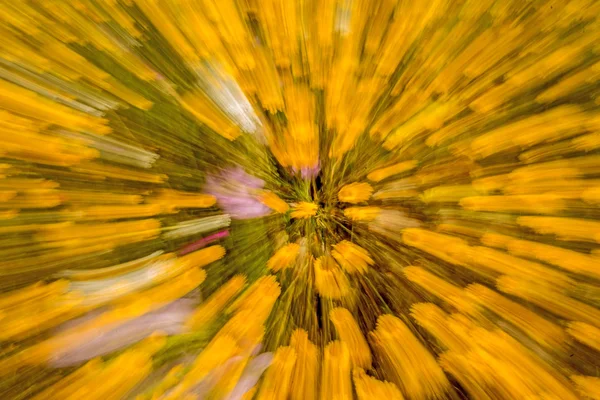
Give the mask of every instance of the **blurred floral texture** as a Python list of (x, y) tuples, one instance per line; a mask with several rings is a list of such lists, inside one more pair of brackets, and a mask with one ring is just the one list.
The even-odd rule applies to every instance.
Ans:
[(25, 0), (0, 3), (0, 399), (162, 399), (292, 400), (455, 399), (600, 399), (600, 1), (594, 0)]

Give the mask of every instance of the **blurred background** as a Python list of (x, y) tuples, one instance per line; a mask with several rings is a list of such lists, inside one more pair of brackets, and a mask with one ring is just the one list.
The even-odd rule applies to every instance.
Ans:
[(22, 0), (0, 4), (0, 399), (270, 400), (477, 399), (600, 399), (600, 2), (591, 0)]

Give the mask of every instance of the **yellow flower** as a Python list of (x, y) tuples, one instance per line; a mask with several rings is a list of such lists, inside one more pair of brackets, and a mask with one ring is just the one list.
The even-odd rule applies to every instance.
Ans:
[(242, 400), (253, 400), (258, 389), (258, 385), (255, 385), (247, 392), (242, 396)]
[(365, 273), (369, 265), (373, 265), (374, 263), (369, 254), (366, 250), (348, 241), (345, 240), (333, 246), (334, 250), (332, 250), (331, 254), (342, 268), (348, 273)]
[(136, 398), (136, 400), (140, 400), (144, 400), (152, 398), (159, 398), (168, 390), (173, 387), (180, 382), (182, 377), (184, 373), (184, 364), (179, 364), (172, 368), (171, 368), (164, 378), (160, 382), (157, 386), (153, 388), (151, 392), (142, 397), (140, 395), (140, 399)]
[(240, 350), (235, 340), (231, 337), (227, 335), (217, 335), (205, 349), (198, 355), (189, 371), (180, 382), (165, 398), (171, 400), (178, 399), (213, 370), (223, 364), (232, 357), (239, 354)]
[(225, 250), (222, 246), (218, 245), (214, 245), (185, 255), (178, 259), (178, 263), (187, 267), (202, 267), (207, 265), (222, 258), (225, 254)]
[(276, 272), (281, 270), (287, 268), (291, 267), (299, 253), (300, 249), (300, 245), (293, 243), (281, 247), (267, 262), (267, 267), (271, 270)]
[(307, 202), (299, 202), (294, 208), (290, 217), (299, 219), (302, 218), (309, 218), (315, 215), (319, 205), (313, 203)]
[(560, 240), (571, 241), (580, 241), (600, 243), (600, 223), (596, 220), (571, 218), (553, 217), (522, 216), (517, 218), (517, 224), (530, 228), (541, 234), (555, 234)]
[(373, 192), (373, 188), (367, 183), (363, 182), (361, 183), (354, 183), (343, 186), (338, 193), (338, 197), (339, 201), (344, 202), (355, 204), (366, 201), (370, 198)]
[(345, 274), (331, 257), (332, 256), (322, 256), (317, 259), (314, 264), (315, 280), (315, 286), (318, 293), (323, 297), (334, 299), (339, 299), (347, 295), (350, 290), (350, 284), (348, 279)]
[(330, 318), (333, 323), (340, 338), (348, 347), (351, 359), (354, 367), (358, 367), (370, 370), (372, 361), (370, 349), (362, 333), (358, 324), (352, 315), (347, 309), (339, 307), (330, 311)]
[(348, 218), (354, 221), (372, 221), (380, 214), (381, 210), (379, 207), (349, 207), (344, 210), (344, 215)]
[(425, 399), (444, 398), (444, 393), (450, 389), (450, 384), (439, 365), (423, 344), (416, 338), (410, 330), (400, 319), (390, 315), (383, 315), (378, 318), (376, 330), (370, 333), (370, 339), (377, 354), (386, 377), (400, 388), (412, 399)]
[(294, 366), (297, 358), (295, 350), (291, 347), (286, 346), (284, 347), (279, 347), (275, 352), (271, 366), (267, 370), (260, 388), (258, 399), (263, 400), (271, 399), (276, 400), (287, 400), (291, 387)]
[(370, 181), (378, 182), (387, 178), (391, 176), (397, 175), (415, 168), (417, 165), (417, 160), (409, 160), (387, 167), (375, 170), (368, 174), (367, 177)]
[(539, 282), (539, 279), (521, 279), (505, 275), (500, 277), (496, 281), (496, 285), (499, 290), (506, 293), (520, 298), (547, 310), (552, 313), (568, 320), (583, 322), (600, 328), (600, 310), (585, 303), (572, 298), (566, 295), (557, 288), (545, 282)]
[(292, 379), (292, 389), (290, 396), (292, 400), (314, 400), (317, 398), (318, 360), (318, 349), (308, 338), (307, 332), (301, 329), (297, 329), (292, 334), (290, 342), (290, 346), (295, 350), (297, 356)]
[(278, 213), (286, 213), (289, 209), (289, 205), (275, 194), (271, 192), (265, 191), (259, 197), (260, 202), (272, 209)]
[(431, 303), (416, 303), (411, 306), (411, 316), (417, 323), (435, 337), (442, 348), (454, 351), (461, 352), (468, 351), (471, 347), (471, 343), (470, 338), (471, 330), (477, 327), (475, 323), (462, 314), (455, 314), (449, 315), (436, 305)]
[(255, 320), (259, 320), (261, 324), (267, 318), (271, 311), (273, 305), (281, 293), (281, 288), (274, 275), (268, 275), (260, 278), (256, 281), (227, 309), (227, 313), (247, 311), (253, 315)]
[(576, 385), (577, 390), (584, 398), (595, 399), (599, 398), (600, 390), (600, 378), (592, 376), (579, 376), (575, 375), (570, 377)]
[(418, 285), (425, 290), (461, 311), (465, 312), (472, 315), (478, 313), (478, 306), (470, 299), (465, 291), (461, 288), (452, 284), (420, 267), (408, 266), (403, 269), (404, 274), (408, 280)]
[(187, 325), (192, 328), (201, 328), (206, 324), (212, 321), (223, 309), (228, 302), (242, 290), (246, 281), (245, 277), (241, 275), (236, 275), (223, 285), (205, 301), (201, 305), (190, 317), (187, 322)]
[(345, 343), (338, 341), (333, 341), (328, 344), (324, 350), (321, 385), (321, 399), (329, 399), (350, 400), (354, 397), (352, 395), (351, 372), (351, 363), (350, 354)]
[(359, 400), (385, 399), (394, 400), (403, 400), (404, 398), (397, 386), (390, 382), (380, 381), (366, 374), (363, 369), (355, 368), (353, 371), (353, 378), (356, 390), (357, 396)]
[(188, 111), (202, 123), (206, 125), (225, 138), (232, 141), (236, 139), (241, 133), (240, 128), (232, 122), (224, 112), (214, 105), (210, 98), (200, 91), (190, 92), (183, 95), (180, 99), (180, 103), (183, 108)]
[[(565, 342), (566, 336), (562, 328), (530, 310), (530, 309), (508, 299), (496, 292), (480, 284), (471, 284), (465, 289), (471, 300), (480, 304), (500, 316), (520, 329), (532, 339), (544, 346), (551, 349), (559, 349)], [(600, 349), (600, 330), (591, 327), (589, 328), (596, 329), (598, 335), (598, 349)], [(570, 327), (577, 326), (581, 323), (571, 323)], [(568, 328), (568, 333), (573, 333)]]
[(567, 326), (567, 332), (576, 339), (580, 342), (585, 344), (590, 347), (600, 351), (600, 329), (591, 325), (585, 323), (579, 322), (570, 322)]
[(269, 298), (259, 299), (258, 307), (264, 307), (258, 313), (251, 310), (242, 310), (236, 313), (223, 327), (215, 336), (215, 339), (221, 337), (229, 337), (235, 339), (236, 343), (245, 354), (255, 348), (263, 339), (265, 330), (263, 324), (269, 315), (275, 299)]
[(213, 206), (216, 202), (216, 197), (212, 195), (199, 193), (185, 192), (167, 189), (164, 189), (159, 192), (158, 196), (149, 199), (149, 203), (160, 205), (164, 213), (177, 213), (180, 209), (193, 208), (207, 208)]

